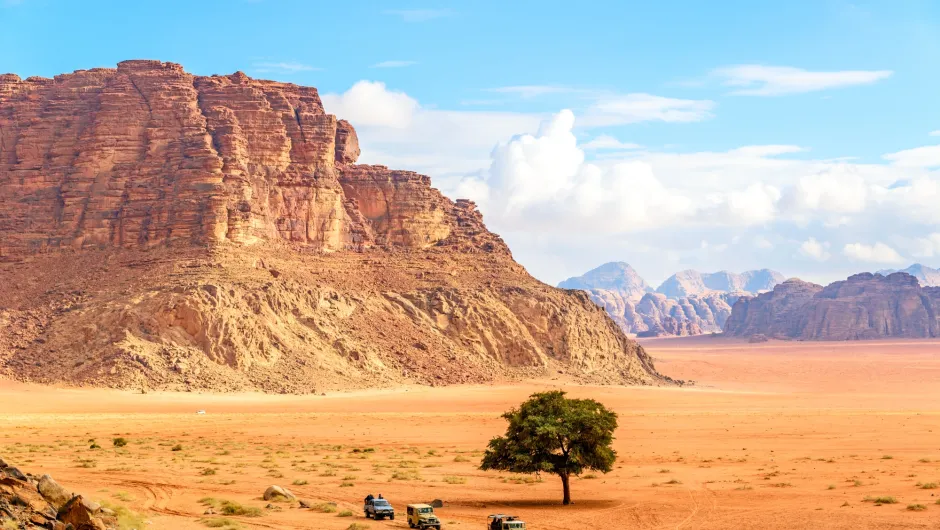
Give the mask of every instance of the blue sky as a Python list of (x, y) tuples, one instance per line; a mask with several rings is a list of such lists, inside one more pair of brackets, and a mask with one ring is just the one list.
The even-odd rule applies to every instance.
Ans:
[[(728, 269), (763, 266), (826, 282), (852, 272), (920, 261), (940, 266), (940, 240), (931, 214), (905, 215), (927, 206), (903, 202), (932, 190), (940, 153), (909, 150), (940, 145), (940, 103), (940, 3), (926, 0), (748, 2), (652, 1), (544, 2), (293, 2), (283, 1), (115, 2), (32, 0), (0, 0), (0, 72), (47, 76), (142, 57), (178, 62), (197, 75), (243, 71), (250, 75), (319, 87), (329, 112), (358, 118), (365, 160), (428, 172), (445, 193), (475, 195), (491, 226), (507, 237), (519, 260), (540, 278), (553, 283), (610, 259), (626, 260), (654, 283), (681, 268)], [(512, 138), (527, 146), (524, 135), (572, 156), (554, 161), (523, 154), (522, 167), (569, 167), (568, 174), (550, 175), (552, 196), (534, 192), (526, 174), (505, 174), (505, 161), (514, 160)], [(561, 130), (551, 139), (538, 127), (564, 109), (573, 111), (573, 146)], [(906, 199), (885, 191), (898, 181), (922, 183)], [(637, 211), (654, 204), (648, 216), (622, 215), (624, 204)], [(350, 91), (361, 80), (376, 90)], [(390, 99), (373, 113), (364, 109)], [(578, 230), (559, 231), (555, 222)]]

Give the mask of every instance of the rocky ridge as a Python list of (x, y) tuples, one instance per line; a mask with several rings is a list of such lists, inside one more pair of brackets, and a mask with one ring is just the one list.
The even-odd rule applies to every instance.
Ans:
[(693, 271), (685, 271), (672, 276), (655, 291), (627, 263), (611, 261), (580, 276), (567, 279), (559, 284), (560, 288), (579, 289), (586, 291), (593, 302), (604, 308), (625, 332), (642, 337), (695, 335), (720, 332), (731, 311), (731, 307), (740, 296), (754, 294), (782, 279), (782, 275), (766, 269), (738, 274), (724, 272), (704, 274)]
[(762, 336), (781, 339), (820, 340), (853, 340), (891, 337), (922, 338), (940, 336), (940, 287), (922, 287), (915, 276), (902, 272), (887, 275), (863, 273), (850, 276), (847, 280), (835, 282), (825, 287), (796, 279), (791, 279), (776, 286), (773, 291), (753, 297), (742, 297), (735, 304), (723, 331), (730, 336)]
[(585, 294), (551, 288), (535, 280), (516, 262), (500, 237), (488, 231), (474, 203), (442, 197), (425, 175), (356, 163), (360, 148), (353, 126), (326, 113), (315, 88), (252, 79), (241, 73), (223, 76), (193, 76), (174, 63), (126, 60), (115, 69), (92, 69), (47, 79), (0, 75), (0, 286), (0, 373), (22, 380), (142, 388), (319, 392), (334, 389), (407, 383), (442, 384), (562, 374), (582, 382), (666, 384), (649, 359)]
[(113, 511), (68, 490), (59, 484), (49, 475), (39, 477), (24, 473), (0, 459), (0, 524), (2, 528), (62, 530), (111, 530), (119, 528), (117, 515)]

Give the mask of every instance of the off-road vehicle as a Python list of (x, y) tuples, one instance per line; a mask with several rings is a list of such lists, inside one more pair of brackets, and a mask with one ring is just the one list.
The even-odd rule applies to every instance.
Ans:
[(407, 506), (407, 519), (410, 528), (415, 528), (423, 530), (427, 530), (431, 529), (436, 530), (441, 530), (441, 522), (435, 515), (432, 506), (425, 504), (411, 504)]
[(364, 513), (366, 518), (372, 518), (376, 520), (381, 520), (387, 517), (391, 520), (395, 519), (394, 509), (386, 499), (375, 498), (367, 501), (364, 506)]
[(526, 530), (526, 523), (522, 521), (516, 516), (501, 514), (496, 514), (488, 516), (487, 530)]

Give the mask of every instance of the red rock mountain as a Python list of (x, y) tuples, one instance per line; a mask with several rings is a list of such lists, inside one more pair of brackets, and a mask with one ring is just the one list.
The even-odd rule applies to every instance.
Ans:
[(648, 356), (583, 294), (551, 288), (528, 276), (499, 237), (487, 230), (473, 202), (445, 199), (422, 174), (358, 164), (359, 144), (353, 126), (326, 113), (315, 88), (252, 79), (241, 73), (206, 77), (188, 75), (179, 64), (126, 60), (113, 69), (79, 71), (49, 79), (0, 74), (0, 371), (24, 380), (102, 385), (305, 392), (354, 386), (475, 381), (563, 372), (584, 381), (656, 383), (669, 381), (656, 373)]
[(773, 291), (753, 297), (742, 297), (735, 304), (724, 328), (726, 334), (734, 336), (754, 336), (761, 335), (772, 338), (814, 340), (846, 340), (891, 337), (920, 338), (940, 336), (940, 287), (921, 287), (915, 277), (903, 272), (885, 275), (867, 273), (857, 274), (844, 281), (835, 282), (825, 287), (795, 279), (788, 280), (776, 286)]

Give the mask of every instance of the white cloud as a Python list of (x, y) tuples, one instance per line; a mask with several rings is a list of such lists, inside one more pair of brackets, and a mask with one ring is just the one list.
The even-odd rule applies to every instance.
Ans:
[(923, 237), (915, 239), (914, 248), (911, 253), (916, 257), (931, 257), (940, 256), (940, 233), (935, 232)]
[(868, 201), (870, 184), (851, 166), (843, 165), (838, 165), (817, 173), (800, 177), (792, 187), (788, 188), (782, 207), (790, 213), (795, 214), (821, 211), (839, 213), (855, 213), (864, 210)]
[(417, 64), (417, 62), (408, 60), (390, 60), (377, 63), (371, 66), (371, 68), (400, 68), (410, 66)]
[(404, 9), (402, 10), (385, 10), (384, 13), (388, 15), (392, 15), (400, 17), (405, 22), (424, 22), (453, 15), (452, 10), (444, 9)]
[(909, 149), (883, 155), (883, 158), (890, 161), (894, 164), (901, 167), (919, 167), (923, 168), (940, 167), (940, 145), (934, 145), (930, 146), (925, 146)]
[(856, 243), (846, 244), (843, 249), (843, 254), (852, 260), (875, 263), (900, 263), (904, 261), (897, 251), (885, 244), (877, 241), (874, 245), (869, 245), (861, 243)]
[(774, 248), (774, 244), (768, 239), (761, 235), (759, 235), (754, 238), (753, 242), (755, 247), (762, 250), (769, 250)]
[(934, 130), (927, 134), (930, 136), (940, 136), (940, 130)]
[(827, 261), (831, 256), (828, 250), (830, 245), (829, 242), (819, 242), (813, 237), (811, 237), (799, 245), (798, 253), (803, 256), (818, 261)]
[(700, 121), (710, 118), (715, 104), (708, 100), (700, 100), (678, 99), (642, 93), (619, 95), (604, 95), (597, 99), (586, 111), (582, 125), (588, 127), (620, 125), (650, 121), (677, 122), (683, 123)]
[(359, 81), (346, 92), (341, 95), (329, 94), (323, 94), (322, 100), (327, 111), (351, 122), (355, 126), (381, 126), (399, 129), (407, 127), (411, 122), (415, 113), (419, 107), (418, 102), (402, 92), (391, 91), (387, 90), (385, 84), (380, 82)]
[(548, 94), (569, 93), (574, 91), (574, 89), (566, 87), (547, 85), (520, 85), (518, 86), (510, 86), (493, 88), (487, 89), (488, 92), (510, 94), (517, 95), (526, 99), (540, 96)]
[(271, 73), (290, 74), (309, 71), (318, 71), (322, 69), (296, 62), (260, 62), (253, 64), (254, 71), (261, 73)]
[(756, 157), (764, 157), (795, 153), (806, 151), (802, 147), (794, 145), (756, 145), (752, 146), (746, 146), (734, 149), (729, 152), (732, 154)]
[(724, 67), (713, 71), (713, 75), (724, 78), (724, 85), (737, 88), (731, 93), (738, 95), (769, 96), (804, 93), (848, 86), (870, 84), (888, 78), (894, 73), (890, 70), (858, 71), (847, 70), (841, 71), (809, 71), (798, 68), (751, 64)]
[(600, 135), (581, 145), (583, 150), (630, 150), (642, 148), (642, 146), (638, 144), (621, 142), (621, 141), (609, 135)]

